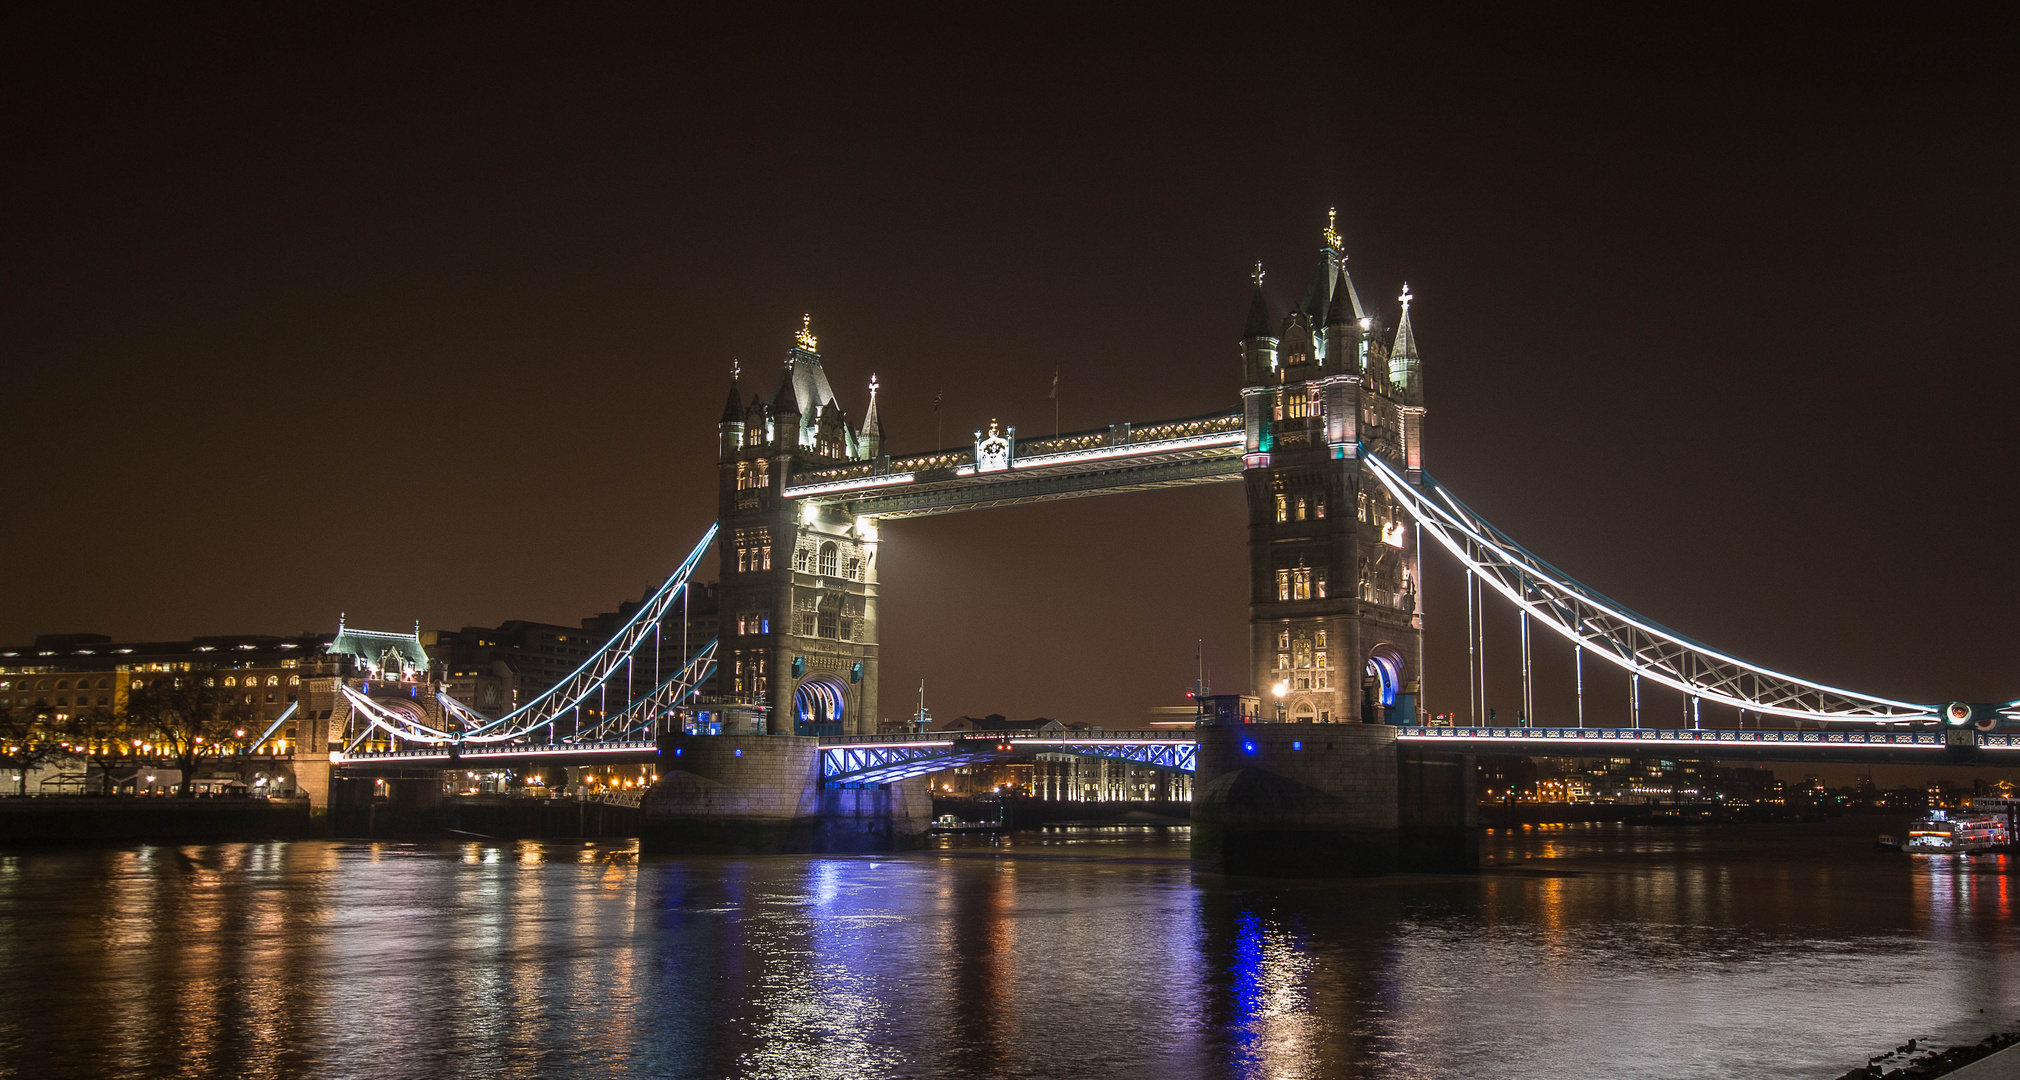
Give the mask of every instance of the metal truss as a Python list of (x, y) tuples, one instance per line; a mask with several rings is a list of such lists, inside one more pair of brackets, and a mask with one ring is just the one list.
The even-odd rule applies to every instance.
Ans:
[(630, 741), (652, 732), (656, 722), (694, 695), (715, 671), (718, 640), (711, 638), (686, 666), (653, 688), (602, 719), (595, 725), (580, 729), (563, 742), (578, 744), (594, 744)]
[(1151, 742), (1066, 741), (1059, 743), (1044, 741), (1042, 752), (1067, 754), (1121, 761), (1151, 768), (1191, 773), (1196, 771), (1197, 741), (1173, 741)]
[(1014, 451), (1005, 466), (983, 470), (972, 448), (945, 450), (926, 455), (847, 464), (793, 475), (783, 491), (787, 498), (843, 507), (852, 515), (894, 519), (1235, 480), (1242, 474), (1241, 453), (1245, 434), (1243, 413), (1233, 412), (1145, 424), (1121, 424), (1105, 429), (1046, 437), (1013, 439)]
[(1060, 475), (1015, 475), (1007, 481), (962, 483), (933, 490), (912, 490), (899, 494), (881, 494), (847, 502), (850, 514), (895, 520), (1018, 505), (1239, 480), (1243, 472), (1239, 445), (1191, 452), (1184, 459), (1124, 465), (1098, 472)]
[(1137, 735), (1106, 738), (1056, 738), (1004, 735), (998, 738), (986, 732), (952, 738), (943, 735), (878, 737), (873, 741), (832, 743), (821, 747), (821, 780), (826, 787), (882, 785), (930, 773), (986, 761), (1014, 758), (1032, 752), (1059, 753), (1121, 761), (1149, 768), (1186, 772), (1196, 772), (1197, 742), (1192, 736)]
[(717, 535), (720, 523), (711, 523), (703, 538), (669, 578), (610, 640), (571, 674), (544, 693), (503, 716), (491, 720), (446, 695), (437, 695), (447, 712), (464, 727), (459, 732), (439, 734), (442, 739), (460, 743), (493, 743), (523, 739), (594, 699), (601, 701), (611, 680), (625, 671), (642, 645), (653, 638)]
[(899, 744), (823, 747), (821, 751), (822, 784), (827, 787), (870, 786), (886, 784), (929, 773), (971, 764), (998, 755), (993, 749), (955, 752), (953, 741), (947, 741)]
[(1745, 746), (1796, 746), (1827, 749), (1892, 748), (1941, 748), (1947, 746), (1945, 733), (1932, 731), (1894, 732), (1847, 730), (1803, 731), (1790, 730), (1541, 728), (1537, 727), (1495, 728), (1400, 728), (1398, 738), (1404, 744), (1489, 743), (1510, 748), (1508, 752), (1574, 756), (1581, 752), (1623, 753), (1637, 744), (1653, 749), (1700, 748), (1710, 751)]
[(1361, 461), (1425, 531), (1507, 599), (1580, 647), (1631, 672), (1696, 697), (1763, 714), (1819, 721), (1901, 722), (1935, 718), (1939, 706), (1904, 702), (1848, 691), (1791, 676), (1724, 654), (1630, 611), (1544, 562), (1473, 512), (1427, 474), (1414, 487), (1385, 462), (1364, 450)]

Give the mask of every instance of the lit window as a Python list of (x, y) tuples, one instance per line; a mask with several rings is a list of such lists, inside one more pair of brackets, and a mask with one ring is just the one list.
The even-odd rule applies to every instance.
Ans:
[(1307, 600), (1312, 598), (1312, 592), (1311, 571), (1306, 568), (1299, 568), (1292, 572), (1292, 600)]
[(299, 685), (301, 680), (299, 675), (292, 675), (289, 680), (288, 685), (293, 686)]
[(1307, 515), (1307, 502), (1305, 498), (1301, 497), (1296, 500), (1295, 518), (1299, 521), (1305, 520)]
[(1290, 667), (1291, 658), (1289, 653), (1285, 652), (1280, 652), (1277, 657), (1277, 670), (1288, 670)]
[(1315, 573), (1315, 580), (1314, 585), (1316, 598), (1324, 600), (1327, 596), (1327, 578), (1325, 569), (1317, 569)]
[(1287, 650), (1290, 646), (1290, 634), (1288, 630), (1281, 630), (1278, 636), (1278, 646), (1279, 650)]
[(1281, 523), (1287, 521), (1288, 515), (1287, 509), (1288, 505), (1286, 496), (1280, 493), (1275, 496), (1275, 521)]
[(833, 542), (828, 542), (821, 545), (819, 552), (819, 573), (824, 576), (838, 576), (838, 561), (839, 549), (837, 544)]
[(1282, 601), (1291, 599), (1290, 571), (1281, 569), (1276, 571), (1277, 585), (1277, 599)]
[(236, 681), (234, 677), (227, 677), (224, 681), (224, 685), (227, 687), (231, 687), (236, 685)]
[(771, 569), (770, 548), (769, 544), (761, 545), (761, 569), (769, 571)]
[(1315, 517), (1323, 520), (1326, 516), (1326, 505), (1323, 498), (1320, 498), (1315, 501)]

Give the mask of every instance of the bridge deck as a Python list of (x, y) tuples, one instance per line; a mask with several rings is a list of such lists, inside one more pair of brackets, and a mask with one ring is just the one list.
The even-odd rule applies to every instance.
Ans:
[[(1941, 763), (1972, 755), (1997, 763), (2020, 763), (2020, 734), (1983, 734), (1967, 729), (1944, 731), (1653, 729), (1530, 727), (1455, 728), (1411, 727), (1397, 729), (1400, 746), (1465, 753), (1553, 756), (1654, 756), (1757, 760)], [(821, 738), (823, 782), (830, 784), (884, 783), (981, 761), (1055, 752), (1097, 757), (1155, 768), (1191, 772), (1196, 766), (1197, 735), (1190, 729), (1032, 735), (1023, 733), (955, 732)], [(657, 760), (657, 745), (651, 741), (590, 743), (514, 744), (468, 747), (455, 754), (443, 748), (345, 754), (334, 763), (348, 771), (367, 771), (374, 767), (455, 766), (462, 763), (649, 763)]]
[(1006, 440), (1010, 452), (999, 461), (986, 460), (972, 447), (816, 470), (790, 477), (783, 490), (785, 497), (846, 508), (851, 515), (895, 519), (1108, 494), (1236, 480), (1242, 475), (1243, 415), (1237, 412), (1046, 437)]

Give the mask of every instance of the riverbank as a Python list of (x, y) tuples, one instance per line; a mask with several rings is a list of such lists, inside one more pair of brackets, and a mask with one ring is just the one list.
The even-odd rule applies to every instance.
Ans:
[[(1838, 1080), (1931, 1080), (1948, 1076), (1956, 1080), (2007, 1080), (2020, 1074), (2020, 1035), (2020, 1031), (1990, 1035), (1978, 1044), (1954, 1047), (1939, 1052), (1921, 1053), (1916, 1039), (1869, 1060), (1868, 1064), (1845, 1073)], [(1996, 1063), (1988, 1060), (1996, 1056), (2000, 1059)]]

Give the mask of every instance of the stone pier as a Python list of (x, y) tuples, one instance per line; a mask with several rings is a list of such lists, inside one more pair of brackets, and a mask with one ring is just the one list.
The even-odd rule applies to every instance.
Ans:
[(1478, 867), (1478, 846), (1471, 760), (1463, 755), (1399, 752), (1396, 727), (1380, 724), (1239, 724), (1201, 727), (1193, 816), (1192, 854), (1198, 868), (1231, 874), (1285, 877), (1361, 877), (1403, 870), (1461, 872)]
[(931, 798), (924, 777), (876, 787), (827, 789), (820, 784), (818, 739), (798, 736), (666, 735), (659, 742), (658, 781), (645, 796), (642, 849), (648, 852), (738, 854), (818, 853), (898, 851), (924, 846), (931, 817)]

